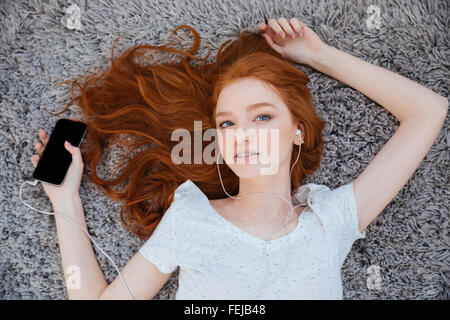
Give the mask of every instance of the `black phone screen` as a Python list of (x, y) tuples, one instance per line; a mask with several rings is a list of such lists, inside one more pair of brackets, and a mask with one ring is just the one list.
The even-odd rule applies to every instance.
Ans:
[(68, 170), (72, 161), (72, 156), (68, 150), (64, 147), (64, 143), (66, 140), (74, 146), (79, 147), (87, 131), (87, 125), (82, 122), (66, 119), (59, 119), (56, 123), (51, 133), (47, 144), (33, 173), (33, 178), (37, 180), (58, 186), (62, 185)]

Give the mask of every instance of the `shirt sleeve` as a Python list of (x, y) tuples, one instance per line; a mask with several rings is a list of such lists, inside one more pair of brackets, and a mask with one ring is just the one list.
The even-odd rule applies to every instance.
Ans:
[(177, 241), (176, 233), (174, 231), (174, 216), (177, 210), (175, 205), (171, 205), (164, 214), (156, 228), (151, 235), (139, 250), (139, 251), (145, 258), (151, 262), (162, 272), (168, 274), (173, 272), (176, 268), (178, 266)]
[(360, 233), (358, 223), (358, 217), (353, 182), (342, 185), (332, 190), (329, 194), (330, 205), (335, 208), (332, 217), (333, 228), (336, 233), (334, 239), (336, 241), (338, 250), (338, 255), (341, 263), (343, 264), (355, 241), (366, 237), (366, 230), (362, 233)]

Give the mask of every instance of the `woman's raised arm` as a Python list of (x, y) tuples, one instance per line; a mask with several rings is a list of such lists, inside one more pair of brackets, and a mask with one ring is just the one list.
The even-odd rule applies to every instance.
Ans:
[(324, 73), (335, 78), (359, 91), (376, 102), (383, 107), (399, 120), (400, 124), (395, 133), (358, 177), (354, 180), (354, 190), (357, 207), (360, 233), (370, 224), (392, 200), (408, 181), (428, 153), (438, 136), (445, 122), (448, 106), (448, 102), (446, 98), (419, 84), (405, 77), (370, 63), (327, 45), (322, 47), (314, 59), (311, 66)]
[[(289, 22), (283, 18), (277, 20), (269, 19), (269, 28), (261, 23), (260, 29), (269, 45), (285, 57), (291, 59), (295, 62), (307, 64), (313, 68), (334, 78), (359, 91), (383, 107), (399, 120), (400, 124), (396, 132), (382, 148), (360, 175), (355, 180), (353, 185), (358, 215), (359, 231), (363, 232), (366, 228), (382, 211), (403, 187), (429, 151), (439, 134), (446, 118), (448, 107), (448, 102), (446, 98), (419, 84), (405, 77), (351, 55), (336, 48), (326, 44), (317, 36), (313, 30), (297, 19), (293, 18)], [(290, 38), (286, 35), (293, 32), (297, 34)]]
[(313, 58), (310, 64), (311, 67), (334, 78), (359, 91), (383, 107), (399, 120), (400, 124), (408, 118), (424, 115), (422, 114), (435, 114), (441, 118), (447, 111), (448, 102), (446, 98), (419, 84), (401, 75), (376, 65), (372, 64), (329, 45), (324, 45)]

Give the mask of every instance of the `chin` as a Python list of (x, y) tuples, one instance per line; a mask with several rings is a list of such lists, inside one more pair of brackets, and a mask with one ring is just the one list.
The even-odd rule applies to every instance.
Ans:
[(264, 175), (261, 173), (264, 172), (260, 169), (264, 167), (264, 166), (257, 164), (235, 164), (230, 166), (230, 169), (241, 179), (250, 179)]
[[(262, 159), (253, 160), (248, 163), (237, 163), (236, 158), (235, 161), (230, 163), (227, 163), (231, 170), (239, 177), (244, 179), (248, 179), (260, 176), (270, 176), (278, 174), (280, 169), (280, 163), (275, 163), (269, 161), (268, 165), (264, 162), (259, 161)], [(290, 158), (287, 157), (285, 161), (289, 164)]]

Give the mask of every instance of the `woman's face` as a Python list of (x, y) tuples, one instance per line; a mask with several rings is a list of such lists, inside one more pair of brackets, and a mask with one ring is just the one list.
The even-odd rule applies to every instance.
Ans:
[[(279, 170), (289, 169), (291, 156), (294, 143), (298, 144), (300, 139), (296, 136), (297, 128), (304, 128), (293, 119), (288, 108), (277, 93), (262, 81), (254, 78), (244, 78), (227, 86), (220, 92), (217, 103), (215, 115), (219, 149), (226, 163), (235, 174), (246, 179), (261, 175), (269, 175), (278, 174)], [(241, 157), (241, 153), (247, 152), (260, 153), (250, 157)]]

